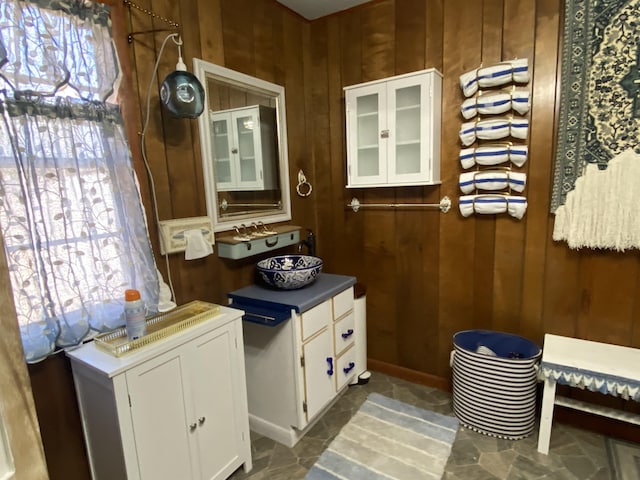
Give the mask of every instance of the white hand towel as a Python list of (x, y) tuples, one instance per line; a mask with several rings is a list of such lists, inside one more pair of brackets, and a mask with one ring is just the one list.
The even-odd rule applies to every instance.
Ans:
[(471, 216), (474, 212), (474, 205), (473, 201), (476, 195), (464, 195), (459, 197), (459, 210), (463, 217), (467, 217)]
[(485, 194), (483, 195), (465, 195), (460, 197), (459, 202), (459, 206), (460, 212), (464, 217), (468, 217), (474, 213), (483, 214), (496, 214), (508, 212), (509, 215), (518, 219), (522, 219), (527, 210), (527, 202), (526, 197), (520, 196), (515, 196), (491, 194)]
[(461, 89), (466, 97), (471, 97), (478, 91), (479, 87), (491, 87), (501, 85), (512, 82), (517, 83), (528, 83), (530, 78), (528, 64), (528, 59), (517, 59), (512, 61), (503, 62), (484, 68), (475, 69), (462, 74), (459, 79)]
[(519, 59), (497, 64), (484, 68), (477, 69), (477, 82), (479, 87), (491, 87), (513, 82), (518, 83), (528, 83), (529, 79), (528, 59)]
[(527, 202), (526, 197), (520, 196), (508, 196), (508, 211), (509, 215), (513, 217), (521, 220), (526, 212), (527, 206)]
[(473, 167), (476, 163), (480, 165), (495, 165), (509, 161), (509, 153), (510, 147), (506, 145), (504, 146), (484, 146), (473, 148), (462, 149), (460, 152), (459, 157), (461, 165), (464, 169)]
[(525, 145), (520, 145), (516, 146), (511, 146), (509, 149), (509, 159), (515, 166), (522, 167), (526, 163), (528, 155), (528, 147)]
[(469, 119), (478, 114), (486, 115), (489, 114), (498, 114), (506, 112), (512, 109), (521, 114), (525, 114), (529, 109), (529, 92), (525, 91), (515, 91), (513, 92), (501, 92), (489, 93), (465, 100), (461, 106), (461, 113), (465, 119)]
[(519, 193), (524, 191), (526, 184), (526, 173), (505, 171), (485, 170), (483, 171), (473, 171), (460, 174), (459, 179), (459, 186), (461, 191), (468, 194), (476, 190), (487, 190), (492, 191), (505, 190), (507, 187)]
[(463, 216), (468, 217), (473, 213), (484, 214), (497, 214), (507, 212), (507, 208), (508, 208), (506, 196), (500, 195), (466, 195), (460, 197), (459, 204), (460, 211)]
[(461, 142), (464, 146), (468, 146), (472, 144), (476, 141), (476, 122), (467, 122), (462, 124), (459, 133), (459, 137)]
[(519, 167), (523, 166), (527, 159), (528, 148), (525, 146), (500, 145), (492, 146), (487, 145), (474, 148), (470, 148), (460, 149), (459, 158), (462, 168), (467, 169), (476, 165), (491, 166), (496, 165), (510, 161), (515, 165)]
[(199, 259), (211, 254), (213, 251), (211, 244), (206, 240), (204, 234), (201, 229), (193, 229), (184, 231), (185, 242), (186, 240), (185, 256), (185, 260)]
[(462, 90), (465, 97), (470, 97), (474, 95), (478, 90), (477, 75), (477, 68), (461, 75), (460, 78), (460, 86)]
[(462, 192), (467, 194), (473, 192), (475, 189), (475, 185), (474, 178), (477, 172), (472, 171), (470, 172), (461, 173), (459, 177), (459, 187)]
[(463, 145), (468, 146), (475, 142), (476, 139), (489, 140), (494, 140), (504, 138), (510, 136), (521, 139), (526, 139), (528, 134), (528, 119), (523, 119), (496, 118), (472, 122), (466, 122), (462, 124), (459, 134), (460, 139)]
[(510, 189), (520, 193), (524, 191), (526, 184), (526, 177), (527, 177), (526, 173), (518, 172), (508, 172), (509, 184)]
[(529, 111), (530, 107), (530, 95), (529, 91), (521, 90), (516, 90), (511, 93), (511, 108), (520, 114), (524, 115)]
[(528, 128), (529, 124), (527, 119), (510, 119), (510, 135), (515, 138), (522, 139), (526, 139), (528, 135)]

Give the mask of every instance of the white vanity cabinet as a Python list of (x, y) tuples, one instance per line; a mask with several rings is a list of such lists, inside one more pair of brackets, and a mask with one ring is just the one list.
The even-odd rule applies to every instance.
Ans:
[(276, 169), (278, 154), (275, 140), (277, 133), (275, 108), (259, 105), (221, 111), (210, 111), (212, 149), (217, 191), (244, 191), (277, 189), (277, 174)]
[[(344, 390), (357, 371), (353, 314), (355, 277), (322, 273), (312, 285), (296, 291), (277, 291), (257, 286), (248, 287), (229, 294), (232, 302), (247, 312), (243, 326), (250, 429), (290, 447), (294, 446), (333, 403)], [(258, 320), (248, 321), (252, 316)]]
[(347, 151), (347, 188), (440, 184), (440, 150), (442, 75), (435, 68), (356, 85), (345, 87)]
[(127, 479), (132, 480), (211, 480), (226, 479), (242, 464), (246, 472), (252, 468), (248, 423), (241, 319), (242, 311), (220, 306), (221, 314), (118, 358), (101, 350), (92, 342), (69, 352), (93, 480)]

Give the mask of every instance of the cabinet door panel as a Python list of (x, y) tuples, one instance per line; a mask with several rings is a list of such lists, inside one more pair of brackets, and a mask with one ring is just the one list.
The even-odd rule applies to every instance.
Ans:
[(234, 187), (234, 179), (237, 175), (235, 171), (235, 167), (232, 160), (232, 151), (233, 138), (231, 128), (231, 116), (228, 114), (220, 114), (213, 117), (211, 121), (211, 127), (212, 149), (213, 147), (212, 157), (214, 164), (216, 183), (218, 190), (223, 191), (230, 189)]
[(376, 85), (354, 91), (346, 91), (347, 113), (347, 127), (350, 140), (347, 154), (349, 158), (348, 179), (349, 186), (364, 184), (386, 183), (386, 172), (387, 126), (382, 112), (386, 103), (386, 93), (383, 85)]
[(238, 440), (241, 430), (236, 420), (234, 399), (233, 376), (238, 374), (238, 367), (232, 360), (237, 356), (231, 330), (222, 329), (198, 339), (191, 359), (192, 375), (191, 379), (194, 402), (194, 421), (198, 423), (197, 430), (197, 440), (202, 479), (225, 478), (230, 472), (224, 473), (237, 458), (241, 450)]
[(237, 186), (242, 190), (249, 189), (262, 189), (261, 172), (259, 168), (262, 164), (260, 145), (260, 135), (259, 120), (256, 107), (247, 111), (237, 112), (233, 114), (233, 119), (235, 127), (237, 156), (238, 174), (238, 182)]
[(389, 118), (389, 129), (392, 133), (390, 140), (388, 163), (389, 163), (388, 178), (390, 183), (400, 183), (424, 180), (429, 164), (429, 151), (426, 147), (427, 135), (431, 127), (428, 123), (427, 113), (430, 87), (430, 82), (427, 76), (422, 75), (414, 78), (405, 78), (389, 82), (387, 94)]
[(336, 373), (335, 358), (333, 354), (332, 333), (330, 329), (326, 329), (310, 341), (303, 345), (305, 364), (304, 370), (307, 407), (307, 421), (311, 420), (335, 395), (335, 388), (334, 377)]
[(189, 430), (190, 407), (187, 403), (183, 381), (186, 369), (179, 349), (175, 349), (130, 370), (126, 374), (130, 397), (132, 420), (136, 441), (140, 476), (141, 480), (174, 480), (178, 478), (194, 478), (192, 468), (192, 459), (190, 449), (190, 438), (196, 433)]

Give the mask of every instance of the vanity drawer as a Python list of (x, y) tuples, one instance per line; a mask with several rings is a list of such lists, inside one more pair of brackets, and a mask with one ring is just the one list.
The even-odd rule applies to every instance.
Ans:
[(356, 363), (356, 348), (353, 346), (337, 358), (336, 365), (336, 391), (340, 391), (354, 376), (358, 370)]
[(354, 343), (355, 333), (354, 334), (355, 322), (355, 317), (352, 310), (349, 314), (334, 323), (334, 346), (336, 355), (340, 355), (343, 351)]
[(326, 300), (326, 301), (304, 312), (300, 316), (302, 340), (305, 341), (317, 332), (328, 325), (331, 313), (331, 300)]
[(348, 312), (353, 309), (354, 301), (353, 287), (351, 287), (334, 296), (332, 300), (333, 302), (333, 319), (336, 320)]

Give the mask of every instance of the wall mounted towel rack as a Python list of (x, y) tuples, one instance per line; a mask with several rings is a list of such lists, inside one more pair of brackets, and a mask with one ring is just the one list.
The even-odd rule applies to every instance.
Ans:
[(423, 203), (382, 203), (378, 204), (370, 203), (366, 203), (362, 204), (355, 196), (348, 205), (347, 203), (347, 207), (352, 208), (355, 213), (361, 208), (365, 207), (390, 208), (438, 208), (443, 213), (447, 213), (451, 207), (451, 199), (447, 196), (443, 196), (439, 203), (435, 204)]
[(275, 208), (282, 209), (282, 202), (278, 201), (277, 203), (262, 204), (254, 203), (230, 203), (224, 198), (220, 203), (220, 209), (224, 211), (231, 207), (247, 207), (270, 208)]

